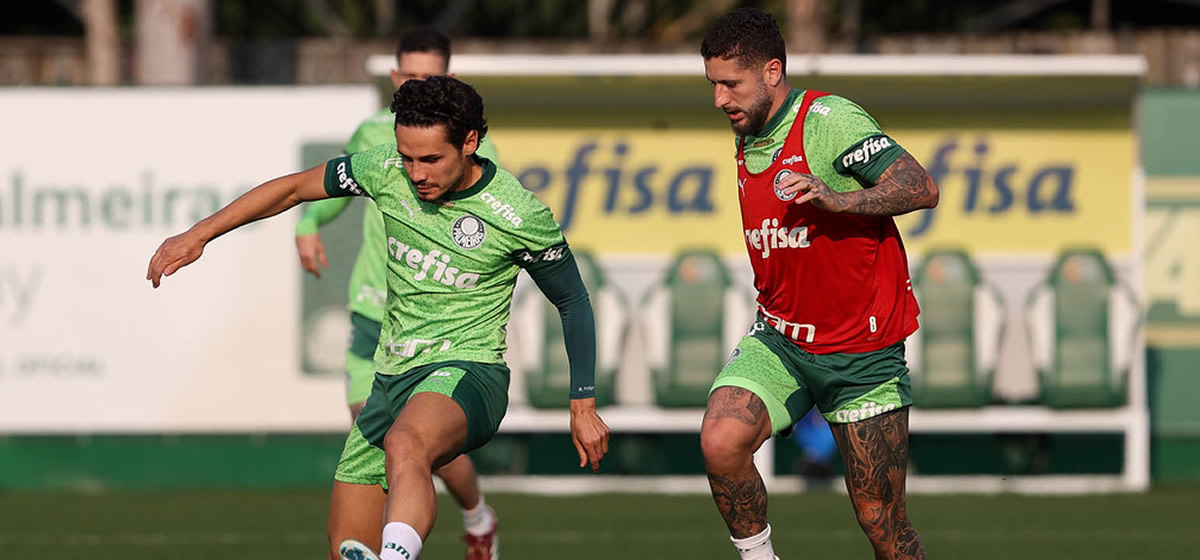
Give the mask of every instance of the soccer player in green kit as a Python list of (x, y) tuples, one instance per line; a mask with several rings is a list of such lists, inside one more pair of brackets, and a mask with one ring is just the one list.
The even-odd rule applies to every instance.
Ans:
[(779, 29), (769, 13), (743, 8), (721, 17), (707, 30), (700, 49), (716, 107), (725, 112), (736, 135), (738, 186), (744, 236), (758, 294), (758, 317), (713, 383), (701, 428), (701, 445), (713, 498), (742, 560), (775, 560), (767, 514), (767, 494), (752, 455), (767, 438), (787, 428), (815, 405), (828, 421), (846, 466), (845, 483), (858, 520), (879, 559), (925, 559), (923, 542), (907, 518), (905, 480), (908, 457), (908, 408), (912, 403), (903, 340), (917, 329), (918, 307), (909, 282), (907, 259), (893, 216), (937, 205), (939, 190), (929, 174), (862, 109), (845, 98), (811, 90), (792, 89), (786, 78), (786, 48)]
[[(388, 292), (383, 327), (373, 361), (377, 372), (371, 393), (349, 436), (335, 476), (335, 486), (347, 479), (388, 484), (380, 560), (415, 560), (434, 523), (436, 500), (431, 473), (461, 454), (484, 445), (495, 433), (507, 407), (508, 370), (504, 363), (505, 333), (516, 275), (523, 268), (561, 313), (571, 371), (570, 430), (582, 467), (589, 464), (595, 472), (608, 449), (609, 430), (596, 412), (594, 395), (595, 331), (591, 306), (570, 249), (549, 209), (511, 175), (475, 153), (487, 130), (482, 100), (472, 87), (452, 78), (438, 76), (404, 83), (393, 96), (397, 146), (382, 145), (263, 183), (183, 233), (165, 240), (151, 259), (146, 277), (153, 285), (199, 258), (209, 241), (241, 225), (278, 214), (304, 201), (350, 195), (371, 196), (385, 218)], [(340, 546), (342, 557), (375, 558), (375, 553), (353, 540)]]
[[(383, 217), (375, 203), (369, 198), (365, 201), (362, 244), (353, 268), (349, 289), (352, 335), (345, 357), (347, 381), (346, 399), (354, 422), (365, 404), (375, 376), (373, 357), (382, 327), (386, 295), (387, 243)], [(487, 505), (480, 488), (475, 468), (469, 456), (463, 454), (436, 471), (461, 509), (466, 541), (466, 560), (494, 560), (499, 557), (495, 512)], [(377, 548), (386, 494), (385, 489), (373, 481), (335, 485), (338, 495), (332, 498), (327, 530), (332, 551), (341, 541), (352, 538)], [(447, 74), (451, 49), (450, 38), (431, 28), (420, 28), (404, 33), (399, 39), (396, 52), (397, 68), (390, 73), (394, 89), (409, 80)], [(349, 204), (350, 198), (341, 197), (308, 203), (296, 229), (296, 244), (302, 266), (319, 279), (321, 267), (327, 267), (325, 248), (317, 229), (338, 217)], [(395, 146), (394, 116), (389, 106), (359, 125), (344, 149), (345, 153), (352, 154), (383, 144)], [(484, 136), (476, 153), (493, 162), (499, 162), (491, 137)], [(349, 508), (341, 508), (342, 504), (354, 504)]]

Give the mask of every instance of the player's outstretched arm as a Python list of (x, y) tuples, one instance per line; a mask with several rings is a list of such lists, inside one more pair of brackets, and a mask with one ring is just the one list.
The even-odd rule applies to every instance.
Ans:
[(325, 163), (308, 170), (273, 179), (256, 187), (235, 200), (211, 216), (202, 220), (183, 233), (169, 238), (160, 245), (150, 261), (146, 277), (156, 289), (160, 285), (162, 276), (169, 276), (179, 269), (197, 260), (202, 254), (207, 243), (225, 233), (248, 223), (276, 215), (306, 200), (315, 200), (329, 197), (323, 186)]
[(818, 177), (808, 174), (793, 174), (784, 178), (780, 184), (784, 194), (800, 193), (793, 203), (800, 204), (811, 202), (818, 207), (828, 211), (880, 216), (896, 216), (919, 209), (935, 207), (939, 200), (938, 187), (927, 171), (909, 153), (904, 153), (891, 164), (871, 187), (856, 191), (839, 193), (832, 190)]

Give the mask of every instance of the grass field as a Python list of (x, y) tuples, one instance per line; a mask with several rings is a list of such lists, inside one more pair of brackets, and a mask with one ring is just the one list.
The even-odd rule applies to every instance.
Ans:
[[(271, 491), (202, 491), (100, 493), (96, 494), (0, 493), (0, 559), (82, 558), (91, 560), (186, 559), (321, 559), (324, 552), (324, 520), (327, 497), (325, 490)], [(1200, 531), (1194, 506), (1200, 499), (1200, 488), (1182, 487), (1142, 494), (1075, 497), (974, 496), (912, 496), (909, 511), (933, 559), (1136, 559), (1159, 560), (1200, 558)], [(551, 497), (493, 494), (488, 497), (501, 519), (502, 558), (510, 560), (671, 559), (736, 559), (708, 496), (604, 495), (576, 497)], [(784, 559), (871, 558), (869, 548), (855, 523), (846, 496), (834, 493), (775, 496), (770, 504), (776, 551)], [(426, 560), (461, 559), (460, 519), (450, 500), (442, 497), (442, 518), (421, 555)]]

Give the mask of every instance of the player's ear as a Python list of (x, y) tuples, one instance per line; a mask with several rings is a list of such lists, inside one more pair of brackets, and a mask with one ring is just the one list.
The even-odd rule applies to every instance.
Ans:
[(398, 89), (400, 84), (400, 72), (396, 69), (391, 69), (391, 78), (394, 88), (392, 89)]
[(472, 155), (476, 153), (479, 147), (480, 140), (479, 135), (477, 130), (469, 130), (464, 140), (463, 147), (463, 151), (464, 155)]
[(767, 62), (763, 68), (763, 82), (770, 87), (775, 87), (779, 85), (783, 78), (783, 64), (779, 59), (775, 58)]

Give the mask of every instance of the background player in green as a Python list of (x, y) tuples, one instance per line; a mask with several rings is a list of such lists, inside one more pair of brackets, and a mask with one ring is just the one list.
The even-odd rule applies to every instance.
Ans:
[(778, 26), (768, 13), (741, 8), (720, 18), (706, 33), (700, 49), (716, 107), (725, 112), (736, 135), (739, 198), (745, 239), (758, 293), (758, 317), (713, 384), (701, 429), (701, 446), (714, 500), (730, 531), (734, 546), (744, 560), (774, 560), (767, 514), (767, 494), (752, 455), (766, 439), (792, 425), (815, 405), (829, 422), (846, 468), (845, 482), (858, 519), (878, 559), (926, 558), (922, 541), (907, 517), (905, 483), (908, 454), (908, 407), (912, 401), (902, 341), (917, 328), (917, 306), (908, 277), (907, 260), (893, 216), (937, 205), (938, 188), (925, 170), (856, 105), (841, 97), (791, 88), (786, 78), (786, 48)]
[[(352, 195), (372, 196), (384, 216), (388, 259), (388, 293), (382, 333), (375, 355), (376, 376), (371, 395), (350, 434), (335, 476), (335, 484), (388, 483), (381, 559), (416, 559), (437, 515), (431, 472), (461, 454), (484, 444), (495, 434), (507, 406), (508, 369), (503, 362), (506, 326), (517, 273), (524, 268), (561, 313), (571, 371), (570, 430), (582, 467), (589, 463), (595, 472), (608, 449), (608, 429), (594, 409), (595, 332), (591, 306), (570, 249), (548, 208), (511, 175), (475, 153), (487, 130), (482, 100), (470, 86), (447, 76), (405, 82), (396, 92), (391, 106), (396, 113), (396, 147), (380, 146), (264, 183), (181, 234), (165, 240), (150, 261), (147, 277), (153, 285), (199, 258), (209, 241), (241, 225), (277, 214), (306, 200)], [(342, 556), (375, 556), (356, 542), (346, 542)], [(385, 471), (379, 471), (379, 454), (385, 457)]]
[[(386, 287), (387, 238), (382, 215), (373, 200), (366, 198), (364, 207), (362, 244), (355, 262), (349, 286), (349, 306), (352, 328), (351, 343), (346, 352), (346, 398), (353, 423), (367, 400), (375, 374), (373, 359), (383, 322)], [(475, 468), (469, 456), (463, 454), (436, 471), (462, 510), (468, 560), (493, 560), (498, 557), (495, 514), (487, 504), (480, 489)], [(332, 550), (343, 540), (353, 538), (377, 549), (386, 495), (383, 488), (375, 484), (335, 485), (335, 491), (354, 495), (331, 499), (331, 507), (352, 502), (353, 508), (330, 510), (327, 530)], [(394, 89), (408, 80), (447, 74), (451, 49), (450, 38), (431, 28), (420, 28), (404, 33), (399, 39), (396, 50), (397, 68), (390, 73)], [(302, 266), (319, 279), (322, 267), (328, 266), (324, 245), (318, 229), (341, 215), (352, 199), (340, 197), (309, 203), (296, 227), (296, 244)], [(387, 106), (358, 127), (344, 149), (345, 153), (352, 154), (380, 145), (395, 146), (394, 114)], [(498, 163), (495, 146), (486, 135), (480, 142), (478, 155)]]

